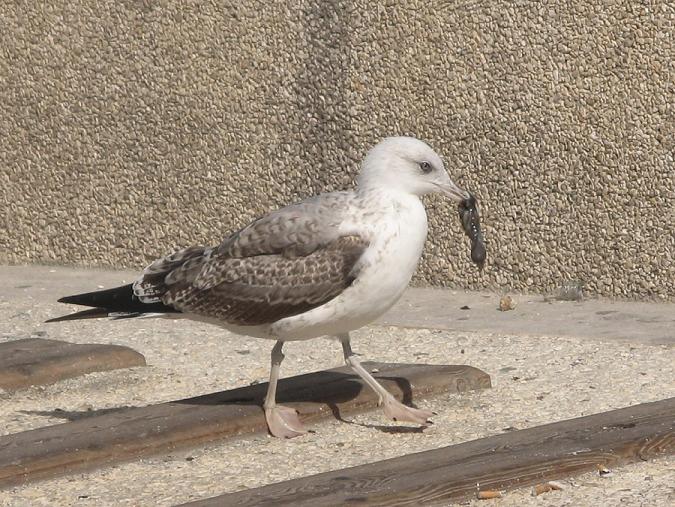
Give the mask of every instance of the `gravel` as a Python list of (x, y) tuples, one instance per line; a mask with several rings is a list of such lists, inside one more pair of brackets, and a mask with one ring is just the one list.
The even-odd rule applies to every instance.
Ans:
[[(375, 412), (351, 418), (348, 423), (329, 421), (311, 428), (316, 432), (288, 442), (262, 436), (208, 445), (0, 491), (0, 504), (13, 506), (58, 505), (173, 505), (181, 502), (438, 447), (564, 419), (675, 396), (675, 347), (664, 345), (646, 346), (546, 336), (536, 338), (494, 333), (473, 333), (371, 326), (355, 333), (355, 349), (365, 358), (396, 362), (467, 364), (481, 368), (492, 376), (493, 388), (479, 392), (448, 395), (416, 402), (436, 412), (435, 424), (422, 433), (391, 431), (396, 426)], [(0, 394), (0, 427), (5, 434), (62, 422), (119, 406), (138, 406), (226, 389), (266, 379), (270, 342), (245, 338), (203, 324), (178, 321), (172, 324), (157, 320), (73, 322), (47, 326), (38, 323), (62, 310), (54, 304), (39, 304), (29, 299), (0, 305), (0, 322), (7, 322), (0, 341), (30, 336), (43, 330), (47, 337), (83, 343), (115, 343), (129, 346), (146, 355), (148, 367), (96, 373), (48, 386)], [(616, 469), (611, 477), (588, 474), (563, 482), (564, 490), (532, 498), (529, 489), (508, 493), (495, 505), (586, 505), (604, 498), (625, 505), (672, 505), (675, 464), (669, 457)], [(282, 374), (287, 376), (340, 364), (339, 344), (316, 340), (289, 344)]]

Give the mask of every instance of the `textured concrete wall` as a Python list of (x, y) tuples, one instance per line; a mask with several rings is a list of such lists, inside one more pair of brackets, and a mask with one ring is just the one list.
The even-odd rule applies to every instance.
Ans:
[(582, 280), (587, 293), (613, 296), (675, 299), (674, 124), (674, 10), (670, 2), (538, 2), (417, 1), (209, 2), (88, 0), (0, 3), (0, 204), (3, 208), (0, 262), (39, 262), (136, 267), (176, 246), (215, 241), (265, 210), (316, 192), (348, 187), (367, 148), (385, 135), (410, 134), (423, 138), (445, 156), (453, 177), (480, 197), (490, 260), (483, 275), (470, 265), (467, 239), (463, 237), (455, 211), (440, 198), (430, 198), (431, 237), (418, 276), (417, 283), (511, 290), (551, 291), (566, 280)]

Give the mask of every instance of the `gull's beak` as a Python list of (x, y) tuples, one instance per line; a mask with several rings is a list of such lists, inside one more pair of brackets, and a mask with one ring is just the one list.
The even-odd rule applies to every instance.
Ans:
[(455, 201), (460, 202), (464, 201), (470, 198), (470, 194), (466, 191), (458, 187), (455, 183), (449, 179), (441, 183), (436, 183), (436, 185), (442, 193), (449, 197)]

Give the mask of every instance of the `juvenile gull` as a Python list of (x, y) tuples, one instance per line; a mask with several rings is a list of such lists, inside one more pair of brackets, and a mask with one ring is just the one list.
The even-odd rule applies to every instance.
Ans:
[(439, 192), (461, 204), (471, 196), (451, 181), (439, 156), (425, 142), (409, 137), (389, 137), (370, 150), (363, 161), (355, 190), (321, 194), (265, 215), (224, 239), (222, 243), (213, 247), (190, 247), (154, 261), (133, 284), (112, 289), (61, 298), (59, 302), (90, 306), (95, 308), (51, 320), (55, 321), (92, 317), (153, 315), (189, 318), (216, 324), (236, 333), (277, 341), (272, 350), (269, 386), (264, 403), (265, 415), (270, 432), (277, 437), (295, 437), (305, 432), (295, 410), (276, 404), (276, 391), (285, 342), (333, 335), (341, 342), (345, 361), (378, 395), (386, 415), (395, 420), (425, 425), (433, 413), (403, 405), (381, 386), (362, 365), (351, 349), (349, 332), (376, 320), (399, 299), (416, 269), (427, 234), (427, 216), (419, 196)]

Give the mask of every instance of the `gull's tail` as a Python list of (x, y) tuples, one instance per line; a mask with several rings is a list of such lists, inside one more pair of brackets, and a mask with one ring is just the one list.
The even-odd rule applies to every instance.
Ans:
[(93, 292), (79, 294), (60, 298), (57, 302), (93, 307), (86, 310), (48, 320), (45, 322), (54, 322), (93, 318), (112, 317), (119, 318), (134, 317), (149, 313), (174, 313), (178, 311), (160, 302), (150, 303), (141, 302), (134, 294), (132, 284), (122, 286)]

